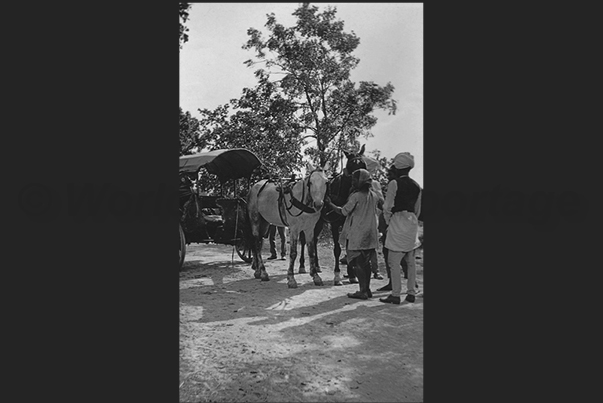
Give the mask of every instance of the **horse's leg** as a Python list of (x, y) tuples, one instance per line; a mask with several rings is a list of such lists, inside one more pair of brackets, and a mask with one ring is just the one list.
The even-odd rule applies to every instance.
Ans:
[(299, 231), (290, 231), (290, 261), (288, 270), (287, 275), (288, 284), (288, 288), (297, 288), (297, 283), (294, 277), (294, 268), (295, 262), (297, 255), (297, 243), (299, 235)]
[(304, 231), (299, 234), (300, 250), (300, 261), (299, 259), (300, 264), (298, 274), (304, 274), (308, 272), (305, 269), (305, 264), (304, 253), (306, 244)]
[(317, 271), (315, 263), (316, 259), (315, 255), (316, 253), (316, 248), (314, 242), (314, 235), (312, 229), (312, 233), (306, 233), (306, 239), (309, 240), (307, 249), (308, 249), (309, 258), (310, 264), (310, 274), (314, 281), (314, 284), (318, 286), (322, 286), (323, 284), (322, 280)]
[(286, 241), (285, 228), (283, 227), (277, 227), (277, 231), (278, 230), (281, 242), (281, 258), (284, 260), (286, 257)]
[(251, 225), (251, 242), (250, 242), (252, 254), (252, 263), (251, 267), (254, 272), (254, 277), (259, 280), (261, 273), (260, 266), (260, 262), (261, 256), (258, 256), (258, 251), (261, 247), (261, 238), (259, 235), (259, 228), (258, 230), (259, 225), (253, 222)]
[(252, 268), (254, 271), (254, 276), (257, 280), (261, 277), (260, 262), (261, 257), (258, 252), (261, 248), (261, 243), (262, 241), (260, 237), (258, 240), (258, 237), (254, 235), (253, 237), (252, 246), (252, 251), (253, 257), (252, 264)]
[(266, 236), (269, 228), (269, 223), (260, 215), (258, 208), (258, 194), (253, 187), (248, 194), (248, 202), (247, 213), (249, 236), (251, 240), (251, 247), (253, 256), (252, 261), (252, 268), (254, 271), (254, 277), (259, 278), (263, 281), (270, 281), (264, 265), (261, 254), (263, 238)]
[[(349, 282), (353, 284), (358, 283), (357, 277), (354, 271), (354, 266), (350, 265), (348, 259), (346, 259), (347, 275)], [(339, 246), (339, 242), (337, 242), (334, 249), (335, 256), (336, 262), (337, 267), (339, 263), (339, 257), (341, 253), (341, 247)], [(339, 240), (339, 227), (337, 222), (332, 225), (337, 225), (337, 228), (334, 233), (334, 239), (336, 233), (337, 240)]]
[(266, 271), (265, 266), (263, 262), (262, 255), (263, 239), (268, 233), (270, 227), (269, 223), (262, 218), (259, 223), (259, 234), (258, 238), (257, 251), (259, 262), (259, 269), (260, 277), (261, 281), (269, 281), (270, 279)]
[(313, 236), (314, 238), (315, 260), (316, 271), (320, 273), (322, 272), (320, 268), (319, 263), (317, 245), (318, 241), (318, 237), (322, 231), (324, 225), (324, 221), (321, 219), (319, 219), (315, 227)]
[(317, 244), (318, 240), (317, 237), (314, 237), (314, 242), (313, 240), (314, 248), (314, 256), (316, 272), (319, 273), (323, 272), (322, 271), (320, 268), (318, 260), (318, 255)]
[(256, 215), (250, 217), (251, 219), (252, 255), (253, 253), (252, 264), (252, 268), (254, 271), (254, 277), (263, 281), (269, 281), (269, 277), (266, 271), (261, 254), (263, 242), (263, 238), (268, 230), (268, 223), (260, 217)]
[(342, 286), (343, 284), (341, 277), (339, 263), (339, 257), (341, 253), (341, 248), (339, 244), (339, 227), (337, 222), (335, 222), (330, 225), (334, 244), (333, 251), (335, 259), (334, 280), (334, 286)]

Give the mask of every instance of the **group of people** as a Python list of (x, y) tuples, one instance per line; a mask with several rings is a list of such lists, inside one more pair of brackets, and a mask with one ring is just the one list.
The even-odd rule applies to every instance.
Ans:
[(409, 172), (414, 166), (414, 158), (410, 153), (405, 152), (395, 155), (393, 165), (388, 170), (388, 184), (385, 199), (380, 191), (374, 189), (370, 173), (365, 169), (358, 169), (352, 173), (352, 183), (353, 189), (346, 203), (341, 207), (336, 206), (327, 198), (326, 202), (329, 207), (346, 218), (340, 239), (346, 251), (348, 265), (352, 266), (359, 283), (359, 291), (347, 294), (349, 298), (366, 299), (371, 298), (370, 281), (379, 244), (378, 218), (382, 213), (382, 218), (387, 228), (384, 233), (383, 251), (386, 262), (389, 283), (377, 291), (391, 291), (390, 295), (378, 300), (384, 303), (400, 304), (402, 283), (401, 274), (402, 264), (407, 265), (407, 289), (405, 301), (415, 302), (417, 285), (416, 280), (415, 251), (420, 245), (418, 234), (418, 217), (420, 213), (422, 188), (409, 176)]
[[(346, 252), (347, 263), (359, 283), (359, 291), (347, 294), (349, 298), (364, 299), (372, 298), (370, 283), (372, 273), (377, 279), (382, 279), (377, 266), (377, 250), (381, 239), (383, 243), (383, 251), (389, 283), (376, 291), (391, 291), (390, 295), (378, 300), (384, 303), (400, 304), (402, 289), (402, 266), (407, 284), (405, 301), (415, 302), (418, 285), (416, 281), (415, 251), (420, 245), (418, 234), (418, 218), (420, 214), (422, 189), (418, 183), (409, 177), (409, 172), (414, 166), (414, 158), (409, 152), (401, 152), (394, 157), (393, 164), (388, 170), (388, 184), (385, 198), (382, 193), (378, 182), (373, 180), (367, 169), (358, 169), (352, 173), (352, 191), (346, 203), (341, 207), (334, 205), (327, 196), (326, 203), (332, 210), (346, 217), (339, 241)], [(281, 243), (281, 259), (285, 259), (286, 253), (285, 245), (286, 239), (284, 227), (278, 227), (271, 225), (269, 230), (270, 256), (268, 260), (277, 259), (275, 236), (278, 229)], [(380, 230), (384, 236), (379, 238)]]

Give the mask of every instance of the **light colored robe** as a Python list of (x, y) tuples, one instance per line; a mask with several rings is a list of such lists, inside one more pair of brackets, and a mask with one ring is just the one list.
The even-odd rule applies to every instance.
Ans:
[(420, 192), (414, 209), (416, 213), (404, 211), (393, 213), (391, 212), (397, 191), (397, 182), (393, 180), (388, 184), (383, 211), (384, 218), (387, 225), (387, 234), (385, 243), (385, 247), (389, 250), (396, 252), (409, 252), (421, 245), (418, 236), (418, 220), (417, 218), (420, 213), (422, 191)]

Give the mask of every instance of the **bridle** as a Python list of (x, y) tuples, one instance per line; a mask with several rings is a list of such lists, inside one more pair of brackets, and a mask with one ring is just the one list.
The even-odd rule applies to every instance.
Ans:
[[(337, 188), (337, 194), (332, 194), (330, 191), (330, 185), (337, 177), (350, 176), (352, 172), (344, 173), (346, 172), (341, 172), (335, 176), (332, 180), (327, 183), (327, 195), (332, 196), (337, 199), (338, 199), (342, 196), (341, 192), (342, 188), (342, 180), (341, 178)], [(359, 166), (363, 165), (366, 170), (366, 165), (359, 154), (349, 159), (344, 170), (344, 171), (348, 171), (348, 166)], [(335, 219), (329, 221), (326, 217), (330, 214), (333, 213), (333, 209), (329, 211), (324, 213), (321, 217), (325, 223), (330, 224), (335, 222), (341, 219), (341, 216), (337, 215)], [(362, 163), (356, 163), (360, 161)]]
[[(288, 223), (284, 214), (280, 206), (282, 205), (292, 217), (297, 217), (304, 213), (313, 214), (317, 211), (309, 205), (312, 203), (311, 194), (311, 176), (317, 172), (323, 172), (322, 168), (316, 168), (305, 178), (302, 180), (306, 183), (302, 187), (302, 192), (301, 201), (296, 198), (293, 194), (292, 189), (297, 182), (285, 190), (280, 186), (278, 202), (279, 206), (278, 210), (282, 222), (288, 227)], [(290, 194), (290, 204), (288, 207), (284, 196), (286, 193)], [(300, 210), (300, 212), (296, 214), (290, 213), (293, 206)], [(327, 182), (327, 190), (325, 193), (325, 199), (328, 194), (328, 180)], [(307, 188), (307, 196), (306, 193), (306, 186)]]

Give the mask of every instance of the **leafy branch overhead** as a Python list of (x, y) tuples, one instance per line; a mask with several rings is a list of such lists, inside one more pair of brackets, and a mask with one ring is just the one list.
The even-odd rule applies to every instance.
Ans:
[(190, 30), (184, 24), (188, 20), (189, 16), (188, 12), (191, 7), (191, 3), (179, 3), (179, 46), (181, 50), (183, 44), (188, 41), (188, 36), (187, 32)]
[(200, 137), (201, 132), (199, 120), (194, 117), (188, 112), (184, 113), (181, 107), (180, 110), (180, 116), (179, 120), (180, 134), (180, 156), (192, 154), (194, 149), (201, 149), (206, 145)]
[(258, 83), (252, 88), (244, 88), (239, 99), (232, 99), (229, 104), (218, 106), (215, 110), (199, 109), (200, 142), (210, 149), (238, 147), (245, 147), (257, 153), (270, 169), (285, 174), (301, 167), (304, 154), (314, 163), (322, 165), (329, 161), (336, 167), (343, 150), (358, 149), (359, 138), (372, 136), (371, 130), (378, 120), (372, 113), (377, 109), (387, 110), (391, 115), (396, 113), (396, 101), (391, 97), (395, 89), (391, 83), (382, 86), (370, 81), (355, 83), (350, 80), (350, 73), (361, 61), (352, 54), (361, 42), (355, 33), (344, 31), (344, 22), (336, 19), (336, 8), (328, 7), (322, 12), (308, 3), (303, 3), (293, 13), (297, 22), (289, 28), (278, 23), (275, 14), (268, 14), (264, 33), (254, 28), (247, 29), (248, 39), (242, 48), (253, 52), (253, 57), (244, 63), (254, 71)]
[(242, 48), (255, 51), (255, 58), (245, 62), (248, 67), (262, 66), (254, 71), (258, 81), (257, 91), (264, 87), (270, 87), (296, 108), (290, 118), (302, 131), (303, 135), (315, 140), (315, 152), (318, 162), (322, 164), (335, 149), (351, 147), (359, 136), (371, 137), (370, 130), (378, 121), (370, 114), (377, 108), (388, 110), (391, 115), (396, 113), (396, 101), (391, 97), (395, 88), (389, 83), (382, 87), (373, 82), (361, 82), (357, 85), (349, 80), (350, 73), (361, 61), (352, 54), (361, 41), (353, 32), (345, 33), (343, 22), (335, 19), (337, 8), (327, 7), (326, 11), (319, 13), (317, 7), (306, 2), (292, 13), (298, 18), (295, 25), (287, 28), (277, 22), (274, 14), (268, 14), (265, 26), (270, 34), (266, 37), (258, 30), (251, 27), (248, 31), (249, 39)]

